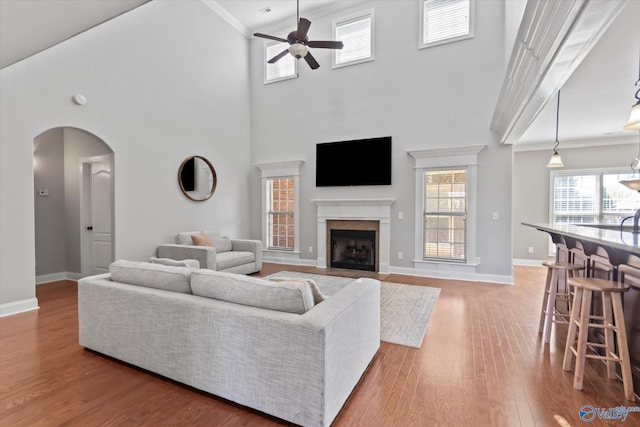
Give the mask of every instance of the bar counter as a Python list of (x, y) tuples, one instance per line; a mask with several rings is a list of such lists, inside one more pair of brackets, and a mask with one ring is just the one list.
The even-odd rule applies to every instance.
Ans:
[(553, 235), (557, 235), (581, 241), (585, 247), (586, 254), (594, 253), (595, 247), (600, 246), (606, 249), (609, 255), (612, 264), (617, 265), (627, 263), (630, 255), (634, 255), (640, 258), (640, 246), (638, 238), (638, 234), (632, 234), (630, 226), (626, 226), (624, 231), (617, 229), (608, 229), (593, 227), (597, 224), (587, 225), (582, 225), (558, 223), (557, 224), (539, 223), (528, 223), (522, 222), (523, 225), (535, 228)]
[[(626, 227), (625, 231), (620, 231), (620, 228), (605, 229), (589, 226), (570, 224), (523, 223), (522, 224), (550, 234), (554, 242), (565, 240), (569, 248), (573, 247), (574, 241), (580, 241), (586, 255), (595, 254), (599, 248), (605, 250), (609, 256), (609, 260), (614, 267), (613, 280), (617, 280), (617, 267), (624, 263), (640, 268), (640, 245), (638, 241), (638, 234), (631, 233), (631, 227)], [(630, 290), (623, 294), (623, 306), (632, 370), (635, 393), (640, 396), (640, 288), (629, 282)], [(559, 235), (563, 239), (558, 239)], [(599, 306), (599, 302), (594, 301)]]

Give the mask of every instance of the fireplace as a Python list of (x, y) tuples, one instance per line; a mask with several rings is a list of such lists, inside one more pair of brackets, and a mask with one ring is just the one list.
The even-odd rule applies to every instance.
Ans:
[(376, 237), (376, 232), (372, 230), (337, 230), (331, 230), (330, 266), (336, 268), (344, 268), (371, 271), (375, 271)]
[(375, 243), (375, 272), (382, 273), (389, 273), (390, 247), (390, 228), (391, 206), (396, 199), (380, 198), (373, 199), (311, 199), (317, 206), (317, 233), (318, 251), (317, 268), (330, 268), (331, 252), (331, 229), (356, 230), (375, 230), (376, 234)]
[(379, 245), (379, 221), (361, 220), (327, 220), (327, 256), (329, 267), (373, 271), (378, 271), (379, 264), (378, 260), (379, 256), (378, 243)]

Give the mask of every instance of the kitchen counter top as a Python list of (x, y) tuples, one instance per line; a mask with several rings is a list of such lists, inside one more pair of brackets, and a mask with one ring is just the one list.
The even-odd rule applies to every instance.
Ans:
[(523, 225), (535, 228), (539, 230), (554, 234), (565, 236), (575, 239), (611, 248), (628, 253), (640, 256), (640, 247), (638, 235), (631, 232), (628, 226), (624, 232), (617, 229), (606, 229), (583, 225), (559, 223), (554, 224), (544, 223), (528, 223), (522, 222)]

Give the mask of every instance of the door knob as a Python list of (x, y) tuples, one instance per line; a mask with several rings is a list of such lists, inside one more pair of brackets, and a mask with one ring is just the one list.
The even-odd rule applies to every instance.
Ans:
[(89, 231), (92, 231), (93, 230), (93, 226), (88, 226), (85, 228)]

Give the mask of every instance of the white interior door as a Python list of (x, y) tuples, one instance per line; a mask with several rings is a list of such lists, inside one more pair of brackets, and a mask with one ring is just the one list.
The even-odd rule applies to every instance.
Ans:
[(99, 274), (107, 272), (109, 265), (113, 260), (112, 202), (112, 173), (110, 161), (101, 161), (90, 164), (90, 178), (88, 184), (88, 195), (87, 218), (89, 222), (86, 227), (88, 240), (87, 249), (89, 274)]

